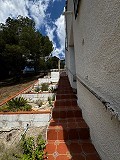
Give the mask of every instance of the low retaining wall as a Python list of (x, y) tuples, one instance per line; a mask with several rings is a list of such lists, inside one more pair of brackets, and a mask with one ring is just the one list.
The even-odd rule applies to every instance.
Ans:
[(33, 93), (25, 94), (21, 94), (17, 97), (22, 97), (28, 100), (28, 101), (32, 101), (30, 100), (35, 101), (39, 99), (42, 100), (46, 100), (47, 102), (49, 96), (50, 97), (51, 97), (55, 94), (53, 93), (49, 93), (45, 92), (47, 93), (35, 93), (31, 94)]
[(5, 131), (15, 128), (19, 128), (26, 127), (27, 125), (27, 124), (31, 127), (37, 127), (49, 125), (48, 124), (51, 117), (51, 115), (50, 111), (41, 111), (39, 112), (14, 112), (2, 113), (1, 111), (0, 116), (0, 129), (1, 131)]

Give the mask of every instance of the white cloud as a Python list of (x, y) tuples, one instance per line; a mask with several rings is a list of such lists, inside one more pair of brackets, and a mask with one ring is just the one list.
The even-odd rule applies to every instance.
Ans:
[[(31, 0), (0, 0), (0, 23), (5, 23), (6, 19), (10, 16), (11, 17), (15, 17), (15, 18), (20, 15), (23, 16), (25, 16), (33, 18), (36, 24), (36, 28), (38, 28), (44, 23), (45, 15), (46, 17), (45, 13), (50, 1), (51, 0), (39, 0), (35, 1)], [(28, 11), (29, 8), (29, 13)]]
[(62, 46), (65, 44), (65, 30), (64, 17), (62, 14), (56, 21), (55, 24), (57, 27), (57, 28), (56, 32), (59, 38), (59, 40)]
[(54, 33), (56, 28), (55, 25), (52, 29), (50, 26), (46, 24), (46, 31), (47, 35), (52, 42), (54, 42)]
[(64, 55), (65, 45), (65, 30), (64, 17), (62, 14), (56, 21), (55, 23), (56, 27), (56, 33), (59, 41), (60, 47), (59, 48), (55, 48), (53, 52), (53, 55), (59, 56), (60, 54)]
[[(46, 29), (46, 32), (52, 42), (53, 42), (54, 50), (52, 54), (56, 56), (59, 56), (59, 54), (64, 54), (65, 38), (64, 18), (64, 16), (62, 15), (54, 22), (51, 21), (50, 17), (50, 13), (47, 13), (46, 15), (46, 11), (49, 5), (50, 5), (56, 1), (62, 1), (60, 0), (0, 0), (0, 23), (5, 23), (6, 19), (10, 16), (15, 18), (19, 16), (20, 15), (25, 17), (25, 16), (33, 18), (35, 22), (37, 30), (38, 29), (44, 25)], [(56, 33), (60, 46), (58, 49), (55, 39), (55, 33)], [(52, 28), (50, 23), (52, 23)]]
[(18, 15), (27, 16), (28, 16), (28, 12), (25, 7), (25, 2), (24, 0), (18, 1), (20, 0), (0, 0), (0, 23), (5, 23), (6, 19), (10, 16), (13, 17), (17, 17)]
[[(59, 55), (63, 55), (64, 57), (65, 43), (65, 28), (64, 21), (64, 17), (62, 14), (54, 23), (53, 21), (53, 25), (51, 28), (47, 23), (46, 26), (46, 32), (48, 36), (53, 43), (53, 45), (54, 49), (52, 53), (53, 56), (59, 57)], [(58, 46), (56, 43), (54, 34), (56, 33), (59, 43), (60, 47), (58, 49), (57, 45)]]
[(42, 26), (44, 22), (45, 24), (44, 20), (45, 22), (46, 13), (45, 13), (48, 7), (50, 0), (38, 0), (34, 2), (32, 1), (31, 1), (27, 4), (27, 8), (28, 7), (30, 12), (30, 16), (34, 19), (36, 26), (36, 28), (40, 28), (41, 24)]

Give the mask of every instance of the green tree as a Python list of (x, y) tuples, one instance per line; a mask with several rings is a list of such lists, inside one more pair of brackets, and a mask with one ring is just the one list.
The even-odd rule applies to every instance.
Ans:
[(35, 29), (35, 22), (27, 17), (18, 16), (20, 17), (13, 19), (9, 17), (8, 17), (5, 24), (0, 24), (0, 53), (1, 61), (4, 62), (8, 66), (5, 68), (9, 74), (9, 72), (12, 72), (13, 75), (20, 74), (21, 70), (27, 65), (29, 65), (28, 62), (32, 61), (32, 65), (34, 66), (36, 72), (37, 71), (40, 69), (40, 58), (43, 57), (47, 56), (53, 51), (53, 47), (52, 43), (47, 36), (43, 36), (40, 32)]
[(47, 68), (54, 69), (58, 69), (58, 62), (59, 58), (55, 57), (51, 57), (47, 62), (46, 66), (47, 64)]

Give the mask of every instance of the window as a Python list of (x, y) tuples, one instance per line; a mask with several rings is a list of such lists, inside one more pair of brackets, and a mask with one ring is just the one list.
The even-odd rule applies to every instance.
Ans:
[(73, 0), (74, 6), (74, 10), (75, 20), (77, 18), (79, 6), (80, 0)]

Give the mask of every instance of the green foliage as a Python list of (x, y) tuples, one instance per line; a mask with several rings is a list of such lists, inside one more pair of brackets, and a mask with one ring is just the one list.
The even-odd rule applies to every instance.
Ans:
[(43, 103), (42, 100), (38, 99), (36, 102), (36, 104), (40, 107), (41, 107)]
[(52, 105), (52, 99), (53, 98), (49, 97), (48, 98), (49, 105)]
[(55, 57), (51, 57), (47, 62), (47, 68), (54, 69), (58, 69), (58, 62), (59, 58)]
[(3, 143), (2, 145), (1, 143), (0, 148), (0, 160), (43, 160), (45, 155), (47, 154), (44, 152), (45, 146), (45, 142), (40, 134), (39, 136), (38, 136), (36, 141), (33, 137), (27, 137), (26, 139), (26, 135), (23, 135), (22, 139), (21, 140), (18, 144), (13, 147), (10, 148), (6, 150)]
[(44, 154), (45, 145), (45, 141), (43, 140), (41, 135), (39, 135), (36, 141), (36, 143), (33, 137), (31, 137), (25, 138), (25, 134), (22, 138), (21, 144), (23, 149), (23, 155), (21, 156), (21, 160), (43, 160), (44, 158), (45, 152)]
[(9, 110), (8, 106), (6, 104), (0, 107), (0, 112), (8, 112)]
[(11, 100), (7, 102), (9, 103), (7, 103), (9, 107), (13, 108), (11, 107), (17, 107), (18, 108), (26, 105), (27, 104), (27, 100), (22, 97), (18, 97), (14, 98)]
[(54, 88), (52, 87), (50, 87), (48, 88), (49, 92), (53, 92), (54, 90)]
[(38, 86), (35, 88), (35, 92), (39, 92), (40, 91), (40, 87)]
[(52, 101), (55, 101), (55, 94), (53, 94), (52, 99)]
[[(29, 66), (28, 61), (28, 59), (33, 61), (33, 65), (36, 71), (41, 68), (38, 66), (40, 65), (40, 61), (41, 57), (45, 58), (44, 57), (49, 55), (53, 50), (53, 45), (52, 43), (47, 36), (43, 36), (40, 32), (36, 31), (35, 26), (35, 22), (27, 17), (18, 16), (17, 19), (13, 19), (9, 17), (7, 19), (5, 24), (1, 24), (0, 27), (0, 63), (2, 66), (0, 65), (0, 73), (2, 73), (2, 69), (3, 65), (8, 67), (4, 67), (4, 69), (7, 74), (10, 72), (14, 75), (16, 76), (16, 74), (20, 74), (22, 69), (27, 65)], [(42, 68), (43, 66), (45, 64), (42, 64)]]
[(7, 102), (7, 104), (3, 105), (0, 109), (0, 111), (6, 112), (11, 111), (15, 112), (18, 111), (30, 111), (32, 109), (32, 105), (31, 107), (28, 103), (27, 105), (27, 100), (22, 97), (17, 97), (15, 98), (14, 98)]
[(48, 91), (49, 84), (47, 83), (42, 83), (41, 86), (41, 91)]

